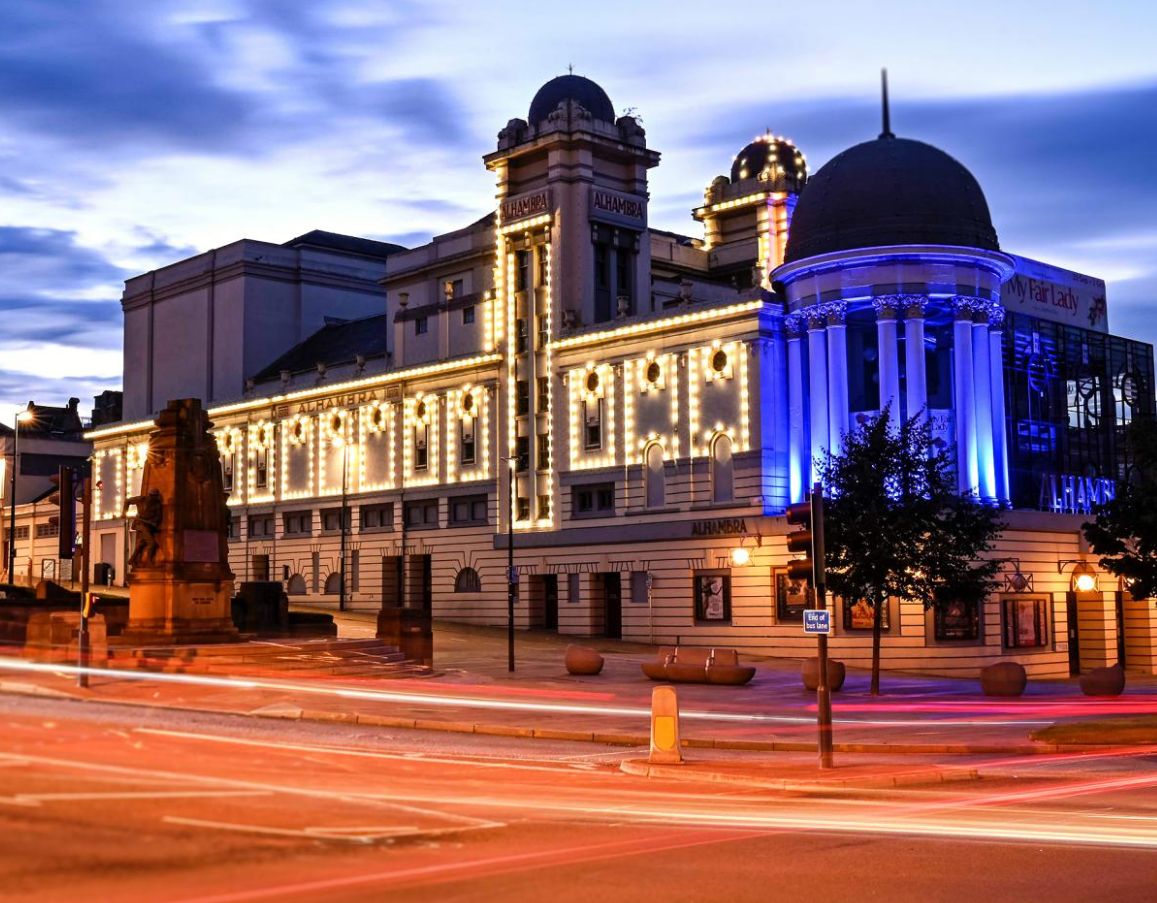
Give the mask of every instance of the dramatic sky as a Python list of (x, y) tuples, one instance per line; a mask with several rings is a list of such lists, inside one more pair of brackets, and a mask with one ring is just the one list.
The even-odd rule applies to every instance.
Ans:
[(1157, 341), (1157, 165), (1157, 6), (1150, 2), (1043, 0), (839, 0), (717, 4), (674, 0), (586, 0), (576, 4), (423, 0), (1, 0), (0, 5), (0, 416), (6, 424), (28, 398), (52, 405), (76, 394), (87, 412), (93, 393), (121, 385), (120, 292), (124, 278), (244, 237), (279, 242), (316, 228), (412, 244), (474, 220), (493, 206), (493, 183), (480, 162), (508, 118), (524, 116), (536, 88), (571, 65), (604, 86), (618, 110), (639, 114), (663, 162), (651, 175), (653, 225), (698, 236), (688, 212), (746, 142), (769, 127), (799, 144), (813, 171), (837, 152), (879, 132), (878, 68), (890, 68), (893, 131), (938, 145), (968, 165), (985, 189), (1003, 248), (1108, 279), (1110, 328), (1121, 334)]

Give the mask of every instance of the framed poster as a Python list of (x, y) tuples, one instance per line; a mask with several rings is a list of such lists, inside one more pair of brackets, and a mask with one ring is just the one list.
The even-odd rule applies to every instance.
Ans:
[(702, 622), (714, 622), (727, 623), (731, 621), (731, 578), (728, 570), (715, 570), (713, 571), (696, 571), (693, 576), (695, 620)]
[(1047, 646), (1048, 640), (1047, 612), (1050, 598), (1043, 596), (1019, 595), (1002, 598), (1002, 607), (1003, 626), (1002, 633), (1005, 648), (1030, 648)]
[[(851, 630), (872, 630), (874, 625), (874, 612), (871, 602), (862, 599), (852, 603), (844, 602), (844, 628)], [(881, 607), (881, 630), (890, 630), (889, 604), (886, 600)]]
[(969, 640), (977, 640), (980, 634), (980, 605), (976, 602), (952, 601), (947, 603), (933, 606), (934, 632), (936, 641)]
[(777, 622), (802, 623), (803, 611), (812, 605), (810, 589), (806, 581), (789, 579), (787, 569), (775, 569), (774, 578)]

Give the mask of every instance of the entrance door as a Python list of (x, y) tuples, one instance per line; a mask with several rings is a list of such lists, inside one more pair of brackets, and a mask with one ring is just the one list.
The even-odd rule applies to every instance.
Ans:
[(558, 631), (558, 574), (547, 574), (542, 576), (543, 584), (544, 618), (543, 625), (545, 629)]
[(1075, 593), (1069, 592), (1067, 598), (1068, 641), (1070, 676), (1076, 676), (1080, 674), (1080, 660), (1077, 599)]
[(268, 554), (252, 555), (251, 569), (254, 581), (270, 581), (270, 558)]
[(616, 573), (602, 573), (604, 605), (604, 635), (609, 638), (622, 638), (622, 599), (621, 574)]
[(1117, 634), (1117, 661), (1123, 668), (1126, 664), (1126, 630), (1124, 610), (1124, 592), (1119, 590), (1115, 594), (1115, 603)]

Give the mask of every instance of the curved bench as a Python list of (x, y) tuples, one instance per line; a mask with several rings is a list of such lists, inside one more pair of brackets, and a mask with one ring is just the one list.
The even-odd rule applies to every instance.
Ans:
[(642, 672), (650, 679), (680, 683), (705, 683), (719, 685), (743, 685), (750, 681), (755, 673), (755, 667), (739, 665), (737, 650), (729, 648), (697, 648), (661, 647), (656, 661), (641, 663)]

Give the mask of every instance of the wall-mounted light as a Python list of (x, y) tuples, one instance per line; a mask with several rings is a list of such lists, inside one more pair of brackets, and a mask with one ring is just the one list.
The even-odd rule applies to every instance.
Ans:
[(729, 555), (729, 559), (732, 566), (737, 567), (744, 567), (751, 563), (755, 548), (761, 547), (761, 536), (757, 534), (753, 537), (744, 536), (741, 540), (740, 545), (730, 550)]
[(1062, 573), (1067, 565), (1075, 565), (1072, 576), (1071, 583), (1072, 592), (1087, 593), (1095, 592), (1097, 588), (1097, 578), (1095, 569), (1087, 562), (1080, 559), (1058, 561), (1058, 573)]

